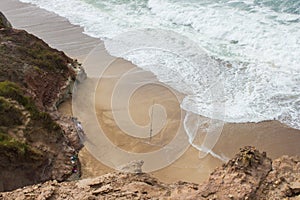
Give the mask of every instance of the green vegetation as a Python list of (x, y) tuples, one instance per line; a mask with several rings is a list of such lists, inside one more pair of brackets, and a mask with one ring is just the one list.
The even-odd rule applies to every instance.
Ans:
[(36, 107), (34, 103), (29, 97), (25, 96), (23, 92), (18, 85), (12, 82), (8, 81), (3, 81), (5, 82), (0, 82), (0, 96), (11, 99), (16, 101), (25, 107), (30, 113), (33, 119), (39, 119), (40, 117), (40, 113)]
[(20, 111), (11, 104), (1, 97), (0, 98), (0, 126), (11, 127), (22, 124), (22, 115)]
[(1, 149), (5, 148), (8, 149), (13, 150), (19, 154), (19, 155), (23, 155), (27, 152), (29, 147), (25, 144), (18, 141), (10, 136), (6, 134), (0, 133), (0, 145)]
[[(0, 169), (5, 176), (1, 177), (3, 184), (0, 183), (0, 189), (9, 190), (39, 181), (44, 181), (52, 178), (52, 171), (58, 170), (47, 162), (55, 162), (55, 156), (64, 150), (65, 142), (69, 142), (64, 137), (62, 128), (58, 125), (46, 111), (54, 106), (60, 99), (60, 90), (69, 78), (75, 79), (76, 72), (68, 67), (68, 63), (75, 63), (71, 58), (67, 57), (63, 52), (53, 49), (40, 39), (25, 31), (12, 28), (0, 11)], [(13, 178), (16, 173), (18, 176), (18, 181)]]
[(2, 19), (0, 17), (0, 28), (4, 27), (4, 24)]
[(3, 14), (0, 12), (0, 28), (10, 28), (11, 26), (11, 25)]
[(62, 131), (58, 124), (52, 120), (49, 114), (44, 112), (40, 112), (35, 105), (33, 100), (29, 97), (25, 96), (23, 91), (16, 83), (5, 81), (0, 83), (0, 128), (0, 149), (0, 154), (12, 160), (17, 159), (21, 159), (40, 160), (44, 155), (38, 150), (25, 143), (21, 142), (16, 138), (12, 137), (6, 133), (5, 128), (12, 128), (15, 126), (22, 124), (22, 114), (20, 110), (8, 100), (13, 100), (17, 102), (21, 105), (30, 113), (31, 117), (31, 121), (24, 131), (25, 138), (34, 141), (32, 138), (41, 138), (46, 139), (50, 137), (59, 139), (62, 135)]
[[(3, 81), (5, 82), (0, 82), (0, 96), (5, 97), (3, 98), (8, 98), (12, 99), (16, 101), (25, 107), (25, 109), (29, 111), (31, 115), (31, 119), (39, 122), (39, 124), (44, 125), (42, 126), (50, 131), (57, 131), (61, 132), (61, 130), (58, 124), (52, 120), (48, 113), (42, 112), (39, 111), (35, 105), (33, 100), (30, 98), (24, 95), (24, 93), (18, 85), (14, 83), (7, 81)], [(15, 116), (16, 119), (19, 116)], [(8, 108), (7, 106), (6, 111)], [(3, 106), (5, 106), (4, 103)]]
[(47, 44), (38, 38), (24, 31), (17, 30), (11, 29), (0, 30), (0, 56), (1, 60), (0, 65), (0, 81), (9, 80), (13, 82), (19, 83), (21, 85), (27, 87), (24, 84), (24, 78), (26, 70), (33, 69), (39, 73), (44, 72), (51, 73), (55, 73), (59, 79), (60, 78), (65, 79), (74, 73), (68, 68), (68, 63), (73, 63), (74, 61), (66, 56), (63, 52), (50, 48)]
[[(57, 132), (62, 133), (62, 131), (60, 127), (57, 123), (53, 121), (48, 113), (44, 112), (39, 112), (38, 114), (38, 119), (36, 117), (35, 119), (38, 120), (40, 120), (45, 128), (50, 131), (59, 131)], [(58, 135), (63, 135), (61, 134), (60, 134)]]
[(3, 81), (5, 82), (0, 82), (0, 96), (4, 96), (3, 97), (12, 99), (20, 103), (21, 105), (26, 106), (28, 103), (29, 105), (29, 98), (25, 97), (22, 91), (18, 85), (12, 82), (8, 81)]
[(40, 160), (43, 156), (42, 152), (41, 152), (38, 150), (31, 147), (25, 143), (23, 143), (17, 140), (6, 134), (0, 132), (0, 153), (5, 155), (11, 159), (15, 159), (16, 157), (20, 159), (21, 158), (36, 160)]
[(50, 71), (58, 72), (61, 70), (65, 70), (66, 68), (65, 69), (66, 64), (59, 52), (53, 51), (49, 51), (49, 49), (45, 48), (45, 45), (41, 43), (36, 42), (34, 46), (32, 44), (31, 48), (20, 46), (18, 47), (18, 51), (26, 58), (26, 62), (31, 65), (35, 66), (39, 66), (39, 68), (46, 69)]
[(38, 67), (36, 66), (32, 67), (34, 68), (34, 70), (38, 71), (40, 73), (43, 71)]

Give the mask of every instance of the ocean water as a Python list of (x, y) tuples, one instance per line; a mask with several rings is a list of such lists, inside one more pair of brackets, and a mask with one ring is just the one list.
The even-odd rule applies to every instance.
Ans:
[[(150, 70), (163, 82), (187, 95), (181, 105), (183, 109), (193, 113), (227, 122), (241, 123), (246, 122), (258, 122), (268, 120), (278, 120), (293, 128), (300, 129), (300, 0), (294, 0), (63, 0), (21, 0), (22, 2), (33, 3), (40, 7), (67, 18), (72, 23), (84, 27), (85, 33), (91, 36), (103, 39), (109, 52), (113, 55), (126, 58), (146, 70)], [(222, 83), (222, 90), (217, 97), (223, 113), (219, 115), (213, 111), (218, 108), (212, 105), (215, 101), (206, 93), (213, 88), (216, 82)], [(180, 36), (176, 45), (170, 42), (170, 35)], [(195, 54), (200, 55), (201, 62), (193, 62)], [(113, 47), (123, 45), (125, 49), (121, 51)], [(130, 50), (130, 53), (124, 54), (124, 50)], [(173, 59), (181, 56), (181, 60)], [(193, 64), (189, 64), (188, 60), (192, 60)], [(209, 80), (212, 75), (214, 80)]]

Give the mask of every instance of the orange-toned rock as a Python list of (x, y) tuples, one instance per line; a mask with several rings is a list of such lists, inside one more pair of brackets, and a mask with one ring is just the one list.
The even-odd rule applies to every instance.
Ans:
[(38, 199), (43, 193), (50, 199), (149, 199), (160, 199), (181, 200), (190, 199), (201, 200), (246, 199), (250, 200), (263, 199), (299, 199), (299, 175), (300, 157), (284, 157), (277, 159), (272, 162), (265, 153), (261, 153), (252, 147), (246, 147), (226, 164), (214, 171), (207, 182), (199, 185), (185, 182), (180, 182), (172, 184), (165, 184), (145, 173), (129, 173), (117, 172), (111, 173), (95, 178), (76, 181), (59, 183), (51, 181), (46, 183), (28, 187), (10, 192), (0, 194), (4, 200), (13, 199), (19, 197), (26, 199)]

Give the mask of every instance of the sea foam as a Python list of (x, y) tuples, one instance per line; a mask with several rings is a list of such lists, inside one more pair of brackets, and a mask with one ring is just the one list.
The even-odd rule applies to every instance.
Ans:
[[(238, 123), (247, 122), (257, 122), (276, 119), (294, 128), (300, 129), (300, 37), (299, 8), (296, 0), (289, 4), (282, 2), (276, 5), (270, 1), (262, 0), (208, 1), (184, 0), (150, 0), (122, 1), (112, 0), (108, 1), (86, 0), (21, 0), (21, 1), (35, 4), (42, 8), (49, 10), (69, 19), (71, 23), (82, 26), (87, 34), (103, 39), (107, 45), (115, 39), (129, 31), (152, 28), (173, 31), (188, 38), (201, 48), (207, 55), (202, 59), (214, 58), (220, 60), (220, 65), (212, 65), (210, 69), (224, 86), (224, 93), (222, 101), (226, 111), (219, 120)], [(174, 55), (167, 54), (163, 57), (151, 57), (155, 61), (164, 60), (165, 66), (158, 68), (146, 66), (147, 57), (151, 56), (152, 51), (140, 49), (125, 57), (144, 69), (152, 71), (159, 79), (184, 93), (188, 94), (182, 103), (182, 108), (190, 112), (211, 118), (215, 118), (212, 103), (203, 92), (203, 88), (212, 87), (211, 82), (206, 82), (203, 73), (199, 73), (198, 67), (179, 66), (183, 63), (174, 63)], [(193, 53), (183, 45), (181, 53), (189, 60)], [(118, 54), (107, 48), (110, 53), (116, 56), (124, 56)], [(133, 40), (128, 44), (134, 46), (137, 41)], [(191, 94), (187, 88), (193, 88)]]

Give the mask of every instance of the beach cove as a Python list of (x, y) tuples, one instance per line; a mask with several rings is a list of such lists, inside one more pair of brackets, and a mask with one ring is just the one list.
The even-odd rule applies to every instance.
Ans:
[[(95, 98), (97, 103), (95, 107), (98, 121), (104, 129), (107, 136), (115, 145), (127, 151), (138, 152), (149, 152), (154, 151), (170, 142), (178, 128), (181, 110), (177, 98), (164, 87), (154, 84), (147, 85), (139, 90), (133, 95), (129, 105), (129, 109), (133, 119), (136, 123), (144, 126), (149, 123), (149, 109), (153, 103), (154, 98), (155, 103), (163, 105), (166, 110), (168, 122), (159, 134), (155, 135), (152, 140), (161, 146), (145, 144), (145, 139), (139, 139), (129, 136), (119, 129), (113, 118), (110, 106), (112, 87), (120, 79), (122, 72), (135, 69), (138, 74), (142, 74), (142, 78), (149, 80), (153, 83), (157, 82), (156, 76), (149, 72), (145, 72), (131, 64), (131, 63), (122, 59), (116, 59), (113, 64), (111, 70), (106, 72), (106, 76), (99, 82), (90, 78), (82, 85), (78, 85), (78, 90), (83, 90), (83, 95), (86, 88), (94, 87), (96, 94)], [(63, 18), (32, 5), (14, 1), (3, 0), (0, 4), (1, 11), (6, 15), (15, 28), (24, 29), (40, 37), (53, 47), (63, 51), (68, 55), (84, 63), (87, 56), (98, 45), (99, 55), (98, 59), (103, 62), (103, 65), (113, 59), (106, 51), (104, 46), (99, 39), (92, 38), (82, 33), (84, 29), (73, 25)], [(257, 123), (229, 123), (225, 124), (221, 135), (217, 143), (213, 149), (214, 152), (230, 159), (241, 146), (252, 145), (262, 151), (266, 151), (271, 158), (276, 158), (282, 155), (300, 155), (299, 145), (300, 137), (300, 131), (286, 126), (277, 121), (268, 121)], [(216, 167), (221, 165), (222, 161), (214, 157), (209, 155), (202, 159), (198, 158), (199, 151), (190, 146), (187, 150), (180, 158), (170, 165), (157, 171), (152, 172), (153, 175), (163, 181), (172, 182), (180, 180), (199, 183), (206, 179), (211, 171)], [(102, 164), (89, 153), (92, 147), (87, 145), (87, 149), (81, 151), (80, 159), (82, 164), (83, 177), (94, 177), (111, 171), (113, 170)], [(82, 122), (85, 131), (88, 137), (94, 133), (93, 126), (90, 126), (89, 116), (85, 116), (85, 120), (79, 118)], [(61, 105), (60, 110), (68, 115), (72, 115), (72, 109), (71, 100)], [(95, 70), (91, 64), (91, 68), (86, 69), (88, 76), (93, 74)], [(136, 80), (133, 73), (133, 82), (125, 81), (125, 85), (134, 84)], [(94, 99), (94, 94), (87, 93), (87, 98)], [(118, 156), (110, 158), (118, 160)]]

